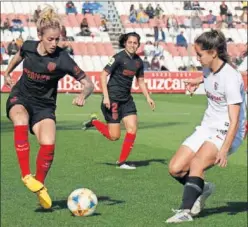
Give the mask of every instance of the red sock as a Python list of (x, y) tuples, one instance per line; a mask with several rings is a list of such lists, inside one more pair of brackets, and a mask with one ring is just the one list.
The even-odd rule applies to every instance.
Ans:
[(54, 150), (55, 146), (54, 144), (52, 145), (40, 145), (40, 149), (37, 157), (36, 164), (36, 174), (35, 178), (42, 183), (44, 183), (46, 176), (51, 166), (54, 156)]
[(136, 134), (126, 133), (126, 134), (123, 144), (121, 153), (119, 159), (120, 164), (121, 162), (125, 162), (129, 155), (133, 147), (134, 142), (136, 137)]
[(102, 134), (108, 139), (110, 139), (110, 135), (109, 133), (108, 126), (102, 122), (98, 120), (93, 120), (92, 123), (98, 131)]
[(22, 177), (23, 177), (31, 173), (29, 163), (29, 158), (30, 148), (28, 138), (28, 125), (17, 125), (19, 126), (14, 126), (14, 142), (17, 156), (21, 171)]

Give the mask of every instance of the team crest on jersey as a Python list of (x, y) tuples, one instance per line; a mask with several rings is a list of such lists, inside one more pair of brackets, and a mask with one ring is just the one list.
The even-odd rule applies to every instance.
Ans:
[(214, 89), (217, 90), (218, 90), (218, 86), (219, 86), (217, 82), (215, 82), (214, 85)]
[(81, 70), (77, 65), (75, 66), (74, 67), (74, 71), (75, 75), (76, 75), (80, 74)]
[(108, 64), (110, 66), (112, 66), (115, 61), (116, 60), (112, 57), (111, 57)]
[(47, 66), (47, 68), (50, 72), (54, 71), (56, 67), (56, 63), (52, 62), (49, 62)]

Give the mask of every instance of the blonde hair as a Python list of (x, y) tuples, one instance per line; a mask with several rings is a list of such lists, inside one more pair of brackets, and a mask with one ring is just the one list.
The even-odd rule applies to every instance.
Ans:
[(59, 16), (52, 7), (48, 5), (48, 6), (43, 9), (40, 13), (39, 18), (36, 25), (37, 25), (37, 30), (40, 35), (43, 35), (45, 29), (50, 28), (57, 28), (61, 29), (61, 20)]

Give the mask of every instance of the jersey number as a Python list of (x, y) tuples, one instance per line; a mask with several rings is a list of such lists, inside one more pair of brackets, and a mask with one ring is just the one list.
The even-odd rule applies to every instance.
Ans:
[(118, 118), (118, 103), (112, 103), (111, 106), (112, 115), (112, 119), (117, 120)]

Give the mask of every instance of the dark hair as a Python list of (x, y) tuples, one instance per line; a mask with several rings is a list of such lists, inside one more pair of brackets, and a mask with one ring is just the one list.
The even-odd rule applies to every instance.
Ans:
[(131, 33), (122, 34), (119, 38), (119, 47), (121, 48), (125, 48), (125, 44), (129, 37), (132, 36), (136, 37), (138, 40), (138, 45), (140, 45), (140, 35), (135, 32), (129, 32)]
[(230, 58), (227, 51), (227, 46), (226, 39), (224, 35), (221, 31), (212, 29), (211, 31), (208, 31), (201, 34), (195, 41), (196, 44), (200, 45), (202, 50), (216, 50), (218, 57), (225, 62), (229, 63), (230, 65)]

